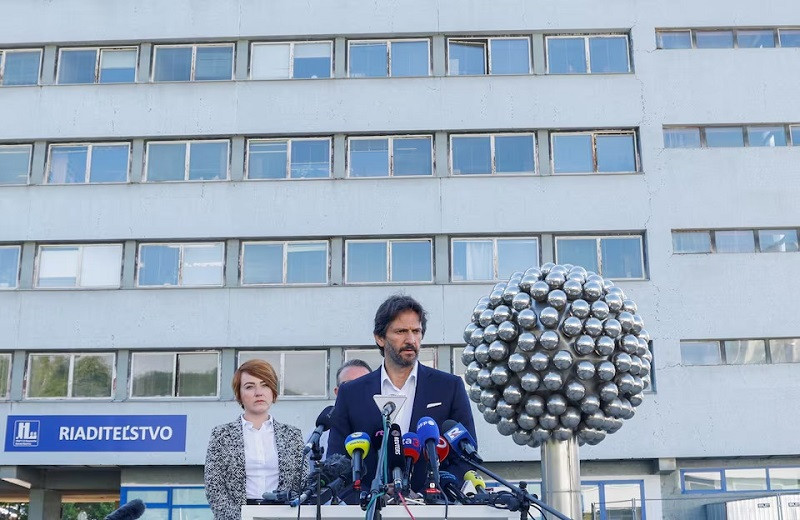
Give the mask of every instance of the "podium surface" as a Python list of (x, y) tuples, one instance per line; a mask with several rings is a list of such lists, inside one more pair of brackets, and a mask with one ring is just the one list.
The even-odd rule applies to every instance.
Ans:
[[(466, 520), (489, 519), (519, 520), (519, 512), (513, 512), (480, 505), (450, 505), (448, 509), (447, 520)], [(298, 516), (297, 508), (283, 505), (251, 505), (242, 507), (242, 520), (296, 520)], [(350, 520), (361, 519), (365, 518), (365, 512), (358, 506), (341, 506), (323, 505), (321, 509), (321, 517), (326, 520)], [(417, 520), (440, 520), (445, 518), (445, 505), (409, 505), (409, 509)], [(389, 505), (380, 511), (382, 518), (387, 519), (410, 519), (408, 513), (402, 505)], [(316, 519), (316, 505), (303, 505), (300, 509), (300, 519)]]

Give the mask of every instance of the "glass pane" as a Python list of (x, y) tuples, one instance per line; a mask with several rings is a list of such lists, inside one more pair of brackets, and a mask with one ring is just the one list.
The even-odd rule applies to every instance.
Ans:
[(683, 475), (685, 491), (704, 491), (721, 490), (722, 486), (721, 471), (694, 471), (690, 472), (686, 471)]
[(800, 47), (800, 29), (779, 29), (779, 33), (780, 43), (781, 47)]
[(553, 74), (562, 74), (587, 73), (586, 63), (585, 48), (584, 38), (547, 38), (548, 66), (548, 73)]
[(160, 509), (153, 508), (148, 506), (147, 510), (144, 513), (140, 518), (140, 520), (170, 520), (170, 509), (166, 508)]
[(192, 47), (156, 47), (155, 54), (155, 58), (154, 81), (191, 81), (191, 75)]
[(75, 287), (77, 284), (77, 276), (80, 253), (80, 247), (41, 247), (39, 255), (38, 276), (37, 287)]
[(687, 49), (692, 47), (691, 38), (691, 33), (688, 31), (657, 31), (657, 47), (661, 49)]
[(222, 285), (223, 281), (224, 256), (224, 249), (223, 244), (219, 244), (196, 246), (185, 246), (184, 249), (181, 280), (181, 285), (186, 286)]
[(152, 505), (166, 504), (169, 502), (167, 490), (159, 491), (161, 490), (141, 490), (134, 488), (129, 488), (127, 494), (127, 500), (132, 500), (139, 497), (149, 508)]
[(131, 397), (171, 397), (173, 393), (172, 389), (174, 376), (174, 353), (133, 353), (132, 358), (132, 384)]
[(326, 139), (297, 139), (292, 141), (291, 178), (325, 178), (330, 176), (330, 141)]
[(395, 77), (424, 76), (429, 76), (429, 58), (428, 41), (391, 42), (391, 75)]
[(726, 487), (727, 491), (740, 491), (763, 490), (767, 490), (766, 481), (766, 468), (755, 468), (751, 469), (728, 469), (724, 470)]
[(213, 514), (210, 508), (187, 508), (173, 507), (171, 510), (171, 520), (214, 520)]
[(664, 136), (664, 144), (665, 148), (700, 148), (701, 146), (700, 133), (699, 128), (666, 128), (663, 130)]
[(490, 58), (491, 74), (526, 74), (530, 73), (529, 41), (527, 39), (494, 39), (490, 40)]
[(740, 253), (755, 252), (754, 234), (752, 230), (734, 230), (732, 231), (716, 231), (715, 235), (716, 253)]
[(584, 173), (594, 171), (592, 148), (592, 136), (588, 134), (579, 134), (573, 135), (562, 134), (558, 135), (553, 135), (553, 151), (554, 173)]
[(491, 240), (453, 240), (453, 247), (452, 271), (451, 275), (453, 281), (479, 280), (492, 280), (496, 277), (494, 276), (493, 257), (493, 245)]
[(683, 365), (718, 365), (722, 363), (719, 342), (715, 341), (680, 341), (681, 359)]
[(325, 396), (327, 392), (327, 360), (325, 351), (316, 351), (314, 352), (286, 352), (284, 356), (283, 395), (292, 396)]
[(589, 38), (590, 59), (590, 68), (592, 73), (624, 73), (629, 72), (627, 36), (616, 36), (614, 37), (593, 37)]
[(697, 48), (733, 48), (733, 31), (695, 31), (696, 43)]
[(117, 244), (105, 246), (83, 246), (80, 282), (80, 287), (119, 287), (120, 285), (122, 258), (122, 245)]
[(400, 242), (392, 242), (391, 249), (391, 281), (432, 281), (431, 243), (428, 241), (404, 241)]
[(538, 241), (534, 239), (525, 240), (521, 239), (497, 239), (498, 269), (497, 279), (508, 279), (515, 271), (524, 271), (528, 268), (538, 266)]
[(212, 396), (217, 396), (218, 368), (218, 353), (193, 354), (178, 354), (177, 364), (178, 368), (177, 397)]
[(800, 338), (785, 338), (783, 339), (771, 339), (769, 342), (771, 359), (772, 363), (800, 363)]
[(361, 77), (386, 77), (388, 74), (388, 48), (386, 42), (372, 42), (368, 43), (353, 43), (350, 45), (349, 64), (349, 71), (350, 77), (358, 78)]
[(97, 53), (95, 48), (90, 50), (62, 50), (59, 57), (58, 80), (58, 84), (86, 84), (95, 82), (95, 72)]
[(134, 82), (136, 74), (136, 64), (137, 52), (134, 48), (127, 50), (101, 50), (99, 83), (115, 83)]
[(486, 74), (486, 48), (487, 42), (479, 40), (473, 41), (454, 41), (450, 40), (448, 50), (449, 54), (448, 69), (450, 75), (482, 75)]
[(180, 247), (167, 245), (142, 245), (139, 252), (138, 283), (141, 286), (154, 286), (171, 285), (173, 286), (178, 284), (178, 277), (180, 253)]
[(556, 250), (557, 262), (561, 264), (569, 263), (577, 266), (581, 266), (590, 271), (599, 272), (597, 249), (597, 241), (592, 238), (575, 239), (559, 238), (556, 241)]
[(350, 171), (349, 173), (351, 177), (365, 177), (388, 176), (389, 172), (389, 162), (388, 139), (352, 139), (349, 141), (350, 153)]
[(128, 155), (129, 149), (128, 145), (94, 145), (92, 149), (90, 176), (89, 182), (97, 183), (104, 182), (126, 182), (128, 175)]
[(195, 80), (199, 81), (208, 80), (232, 80), (233, 48), (228, 46), (222, 47), (211, 46), (209, 47), (198, 46), (196, 51)]
[(30, 163), (31, 147), (27, 145), (21, 146), (0, 146), (0, 185), (5, 184), (27, 184), (30, 167)]
[(15, 288), (17, 284), (19, 269), (19, 263), (20, 249), (17, 245), (10, 247), (0, 247), (0, 288), (6, 289), (9, 288)]
[(242, 261), (243, 265), (243, 284), (275, 284), (283, 282), (283, 244), (245, 244)]
[(275, 141), (261, 142), (251, 141), (248, 146), (248, 170), (247, 174), (249, 179), (281, 179), (286, 178), (287, 170), (287, 157), (288, 141)]
[(583, 520), (600, 520), (601, 508), (599, 489), (599, 485), (591, 485), (581, 484), (581, 496), (583, 516)]
[(287, 246), (287, 283), (323, 283), (327, 282), (327, 272), (328, 268), (327, 247), (327, 243), (289, 243)]
[(51, 146), (48, 176), (47, 182), (55, 184), (78, 183), (84, 183), (86, 180), (86, 165), (88, 153), (88, 145), (81, 146)]
[(460, 136), (452, 138), (452, 166), (454, 175), (465, 174), (492, 174), (491, 146), (491, 138), (488, 136)]
[(760, 251), (765, 252), (795, 252), (799, 250), (798, 245), (798, 236), (797, 231), (793, 229), (783, 230), (768, 230), (758, 230), (759, 243)]
[(329, 78), (331, 75), (331, 43), (297, 43), (294, 47), (293, 77), (298, 79), (313, 78)]
[(602, 265), (602, 276), (609, 278), (634, 278), (639, 279), (644, 277), (642, 263), (642, 243), (640, 238), (602, 238), (601, 243)]
[(27, 397), (68, 397), (68, 386), (69, 366), (70, 362), (69, 355), (29, 355), (29, 369), (27, 385)]
[(428, 136), (419, 138), (393, 138), (393, 176), (429, 175), (432, 174), (431, 140)]
[(504, 135), (495, 137), (495, 168), (497, 173), (535, 173), (534, 160), (534, 141), (533, 136), (529, 135), (515, 136)]
[(388, 280), (387, 271), (387, 246), (386, 242), (347, 242), (347, 282), (385, 282)]
[(739, 48), (770, 48), (775, 47), (775, 40), (773, 30), (770, 29), (766, 30), (737, 30), (737, 42)]
[(7, 354), (0, 354), (0, 399), (7, 399), (9, 394), (10, 371), (11, 361), (11, 355)]
[(74, 360), (72, 397), (111, 397), (113, 377), (114, 355), (110, 354), (93, 355), (87, 354), (77, 354)]
[(5, 62), (2, 81), (3, 85), (38, 85), (41, 52), (39, 49), (34, 51), (5, 51)]
[(632, 483), (628, 484), (604, 483), (604, 506), (606, 510), (606, 520), (641, 520), (642, 495), (642, 490), (639, 484)]
[(686, 232), (672, 232), (673, 248), (675, 253), (711, 253), (711, 247), (710, 233), (705, 231), (690, 231)]
[(706, 139), (706, 143), (708, 147), (740, 147), (744, 146), (742, 127), (708, 127), (705, 129)]
[(786, 146), (786, 133), (783, 126), (760, 126), (754, 127), (752, 126), (747, 128), (749, 146), (765, 147)]
[(800, 126), (794, 125), (790, 127), (790, 132), (792, 144), (794, 146), (800, 146)]
[(189, 180), (218, 180), (227, 178), (228, 162), (228, 142), (192, 142), (190, 146)]
[(800, 489), (800, 468), (796, 467), (789, 467), (785, 468), (769, 468), (770, 489), (774, 490), (793, 489)]
[(208, 503), (206, 498), (204, 488), (173, 488), (172, 505), (204, 505)]
[(250, 73), (252, 79), (285, 79), (289, 77), (289, 66), (290, 44), (257, 44), (252, 46), (251, 69)]
[[(345, 362), (354, 359), (359, 359), (366, 362), (373, 370), (378, 369), (383, 363), (383, 359), (377, 347), (370, 349), (348, 349), (344, 351)], [(420, 348), (420, 354), (424, 349)]]
[(164, 181), (180, 181), (185, 180), (185, 173), (186, 143), (149, 143), (147, 149), (147, 182)]
[(753, 364), (766, 363), (766, 353), (765, 342), (762, 340), (730, 340), (723, 342), (727, 364)]
[(627, 135), (597, 135), (596, 139), (597, 157), (597, 172), (636, 172), (635, 146), (633, 134)]

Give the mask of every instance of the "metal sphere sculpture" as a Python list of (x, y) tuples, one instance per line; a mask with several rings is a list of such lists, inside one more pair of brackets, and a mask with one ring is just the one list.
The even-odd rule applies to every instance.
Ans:
[(649, 349), (649, 336), (637, 311), (637, 305), (610, 281), (579, 266), (546, 263), (540, 267), (514, 273), (508, 281), (496, 284), (490, 295), (481, 298), (472, 312), (472, 320), (464, 332), (465, 346), (461, 356), (470, 399), (476, 402), (486, 421), (495, 425), (501, 434), (510, 435), (516, 444), (538, 447), (550, 439), (564, 441), (576, 434), (579, 444), (594, 445), (621, 428), (624, 419), (630, 419), (643, 399), (642, 393), (650, 384), (652, 355)]

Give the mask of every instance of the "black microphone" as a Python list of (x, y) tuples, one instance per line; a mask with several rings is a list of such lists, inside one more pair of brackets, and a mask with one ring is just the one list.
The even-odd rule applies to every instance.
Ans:
[(395, 485), (395, 489), (400, 490), (403, 484), (404, 464), (402, 432), (400, 426), (395, 423), (390, 426), (387, 450), (387, 466), (391, 473)]
[(440, 471), (440, 481), (442, 489), (445, 494), (451, 501), (463, 504), (469, 503), (469, 499), (460, 489), (457, 478), (452, 473), (445, 471)]
[(395, 411), (396, 407), (395, 403), (391, 401), (389, 401), (383, 406), (382, 410), (382, 414), (387, 417), (389, 416)]
[(270, 504), (285, 505), (289, 504), (290, 500), (291, 492), (286, 490), (281, 491), (277, 491), (267, 492), (263, 493), (262, 497), (264, 501)]
[(311, 435), (303, 450), (303, 456), (307, 455), (314, 447), (319, 445), (319, 441), (322, 434), (324, 432), (330, 428), (330, 416), (334, 409), (334, 406), (328, 406), (321, 412), (316, 421), (316, 428)]
[(442, 428), (444, 432), (444, 437), (450, 445), (452, 450), (460, 457), (465, 457), (476, 462), (482, 462), (481, 458), (478, 454), (475, 441), (466, 428), (462, 424), (450, 419), (443, 423)]
[(347, 456), (340, 454), (331, 454), (322, 464), (319, 469), (311, 472), (308, 476), (303, 490), (298, 498), (291, 501), (290, 506), (295, 507), (304, 502), (313, 495), (317, 488), (317, 478), (320, 478), (320, 487), (325, 487), (331, 485), (335, 480), (348, 474), (352, 471), (351, 462)]
[(105, 517), (105, 520), (135, 520), (139, 518), (144, 514), (146, 507), (142, 500), (138, 499), (134, 499), (116, 510)]

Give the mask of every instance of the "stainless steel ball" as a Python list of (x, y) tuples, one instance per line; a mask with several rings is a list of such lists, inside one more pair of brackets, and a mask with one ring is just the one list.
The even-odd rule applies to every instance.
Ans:
[(553, 357), (553, 365), (557, 368), (561, 370), (567, 370), (572, 366), (573, 362), (573, 356), (569, 351), (565, 350), (559, 350)]
[(604, 299), (609, 308), (610, 312), (617, 313), (622, 309), (623, 299), (617, 294), (611, 293), (607, 293)]
[(542, 281), (537, 281), (531, 286), (530, 291), (530, 295), (537, 301), (541, 302), (545, 301), (550, 290), (549, 286), (546, 282)]
[(548, 355), (541, 351), (539, 351), (532, 354), (529, 360), (530, 366), (535, 370), (541, 372), (545, 370), (549, 366), (550, 360)]
[(580, 404), (580, 408), (583, 413), (590, 414), (597, 412), (600, 408), (601, 405), (601, 401), (599, 397), (595, 395), (588, 395), (584, 397)]
[(599, 336), (595, 341), (595, 352), (599, 355), (604, 357), (608, 357), (614, 352), (615, 348), (615, 343), (613, 339), (608, 336)]
[(639, 315), (634, 313), (633, 318), (633, 324), (632, 331), (636, 334), (640, 333), (644, 325), (644, 323), (643, 318)]
[(576, 374), (578, 378), (582, 380), (587, 381), (591, 380), (594, 376), (596, 371), (595, 366), (591, 361), (585, 360), (580, 360), (576, 365)]
[(583, 292), (583, 287), (581, 282), (576, 279), (568, 279), (564, 284), (562, 289), (566, 295), (569, 300), (575, 300), (581, 297)]
[(463, 365), (467, 366), (475, 360), (475, 347), (471, 345), (466, 345), (462, 351), (460, 357)]
[(540, 322), (547, 328), (553, 328), (557, 326), (559, 319), (559, 313), (555, 308), (551, 307), (546, 307), (540, 311), (539, 318)]
[(510, 435), (514, 432), (518, 430), (519, 428), (514, 418), (509, 418), (501, 417), (496, 426), (499, 433), (506, 436)]
[(594, 317), (591, 317), (587, 319), (583, 325), (583, 329), (586, 334), (592, 337), (597, 337), (601, 335), (603, 331), (603, 323), (599, 319)]
[[(571, 316), (564, 321), (562, 325), (562, 329), (565, 335), (569, 337), (574, 337), (580, 334), (583, 328), (583, 324), (579, 318)], [(481, 335), (481, 341), (482, 339), (482, 333)]]
[(559, 289), (555, 289), (550, 292), (547, 297), (547, 303), (551, 306), (557, 309), (562, 309), (566, 306), (567, 302), (567, 296), (564, 291)]
[(473, 331), (469, 341), (469, 345), (476, 347), (481, 344), (484, 340), (484, 329), (478, 327)]
[(616, 371), (614, 364), (609, 361), (602, 361), (596, 365), (596, 373), (600, 380), (605, 381), (610, 381), (615, 377)]
[(588, 355), (594, 351), (595, 345), (594, 339), (590, 336), (586, 335), (582, 335), (575, 340), (574, 346), (576, 353), (580, 355)]
[(590, 314), (590, 307), (589, 303), (582, 299), (578, 299), (573, 301), (570, 308), (570, 311), (572, 315), (582, 320), (587, 318)]
[(514, 443), (521, 446), (525, 446), (531, 441), (532, 435), (530, 431), (522, 430), (517, 430), (512, 433), (511, 436)]
[(599, 397), (602, 402), (609, 402), (618, 397), (619, 393), (619, 389), (615, 383), (611, 382), (607, 382), (599, 386), (598, 393)]
[(643, 400), (643, 396), (640, 394), (634, 394), (627, 397), (628, 400), (633, 407), (636, 407), (642, 404)]
[(503, 301), (507, 304), (511, 304), (513, 301), (515, 296), (520, 293), (520, 288), (518, 284), (520, 280), (516, 280), (513, 284), (509, 280), (509, 285), (504, 289), (503, 294)]
[(635, 355), (630, 356), (631, 361), (630, 366), (628, 370), (632, 375), (641, 375), (642, 365), (642, 361), (640, 357)]
[(508, 402), (501, 398), (497, 403), (496, 408), (497, 412), (501, 417), (508, 418), (513, 418), (516, 414), (516, 407)]
[[(463, 336), (465, 343), (469, 343), (471, 340), (472, 334), (475, 330), (479, 328), (477, 324), (470, 322), (466, 327), (464, 331)], [(479, 314), (475, 319), (476, 322), (479, 317)]]
[(538, 418), (539, 424), (541, 427), (546, 429), (551, 430), (557, 427), (559, 423), (558, 418), (554, 415), (549, 413), (545, 413)]
[(598, 282), (594, 281), (588, 281), (583, 284), (583, 290), (584, 298), (589, 301), (594, 301), (600, 298), (603, 294), (603, 289), (602, 285)]
[(507, 362), (509, 369), (514, 372), (520, 372), (524, 370), (527, 365), (528, 361), (526, 357), (522, 353), (517, 352), (510, 355)]
[(484, 343), (479, 345), (475, 348), (474, 353), (475, 360), (482, 364), (484, 364), (488, 362), (490, 358), (489, 355), (489, 345)]
[(572, 380), (567, 383), (564, 389), (565, 395), (570, 401), (577, 402), (581, 401), (586, 395), (586, 389), (584, 385), (578, 381)]
[(533, 351), (536, 345), (537, 340), (533, 333), (528, 332), (524, 332), (519, 335), (517, 341), (517, 345), (518, 349), (525, 352), (529, 352)]
[(563, 384), (563, 379), (561, 375), (557, 372), (549, 372), (544, 375), (541, 384), (547, 389), (551, 391), (557, 390), (561, 388)]
[(500, 305), (493, 310), (493, 314), (492, 319), (495, 324), (499, 325), (503, 322), (508, 320), (511, 316), (511, 310), (509, 306), (504, 305)]
[(500, 398), (499, 391), (492, 389), (484, 389), (481, 394), (481, 403), (485, 405), (488, 408), (495, 408)]
[(610, 310), (608, 305), (605, 301), (599, 300), (592, 303), (591, 308), (591, 312), (592, 316), (600, 320), (604, 320), (608, 317)]
[(479, 315), (478, 323), (481, 327), (485, 327), (492, 323), (493, 319), (494, 311), (493, 309), (486, 309)]
[(498, 338), (498, 328), (496, 324), (493, 323), (484, 328), (483, 337), (483, 343), (490, 344)]
[(615, 367), (617, 372), (627, 372), (631, 369), (632, 365), (632, 359), (630, 355), (624, 352), (619, 352), (614, 355), (613, 360)]
[(468, 395), (473, 402), (480, 403), (480, 399), (483, 389), (476, 383), (472, 383), (469, 388)]
[(538, 423), (537, 418), (525, 412), (521, 412), (517, 418), (517, 422), (520, 427), (525, 430), (531, 430), (535, 428)]
[(631, 334), (627, 334), (621, 339), (620, 346), (623, 351), (629, 354), (635, 354), (639, 346), (638, 339), (637, 337)]
[(608, 318), (604, 323), (604, 333), (611, 338), (615, 338), (621, 334), (622, 330), (620, 322), (617, 320), (612, 318)]
[(548, 330), (543, 332), (539, 338), (539, 343), (544, 349), (549, 350), (553, 350), (557, 348), (560, 342), (560, 338), (557, 332), (552, 330)]
[(493, 388), (494, 384), (491, 379), (491, 373), (489, 368), (483, 367), (485, 368), (481, 368), (476, 377), (476, 381), (482, 388), (486, 389)]
[(617, 315), (617, 319), (620, 323), (622, 327), (623, 332), (632, 332), (633, 324), (634, 321), (632, 313), (623, 311)]
[(526, 372), (520, 379), (520, 384), (523, 390), (527, 392), (533, 392), (537, 390), (541, 382), (540, 376), (534, 372)]
[(509, 384), (504, 388), (503, 393), (503, 398), (507, 403), (515, 405), (520, 403), (522, 401), (524, 394), (523, 390), (516, 384)]
[(638, 309), (637, 305), (633, 300), (629, 299), (624, 299), (623, 302), (622, 310), (630, 313), (633, 314), (637, 313)]
[(558, 289), (566, 282), (566, 277), (564, 273), (560, 272), (555, 272), (551, 271), (544, 279), (550, 289)]
[(567, 441), (574, 435), (571, 429), (561, 426), (554, 429), (552, 433), (553, 438), (558, 441)]
[(563, 426), (570, 429), (570, 430), (574, 430), (580, 424), (581, 418), (581, 412), (577, 409), (573, 407), (569, 407), (560, 415), (560, 421)]
[(519, 285), (521, 290), (528, 293), (530, 292), (530, 289), (533, 284), (534, 283), (539, 280), (538, 276), (526, 272), (526, 273), (522, 278)]
[(519, 326), (526, 330), (530, 330), (536, 327), (537, 321), (535, 312), (531, 309), (522, 309), (517, 317), (517, 322)]
[(602, 409), (604, 413), (608, 416), (617, 418), (622, 417), (623, 413), (623, 408), (622, 401), (618, 398), (616, 398), (606, 404)]
[(497, 424), (501, 418), (493, 408), (486, 408), (483, 412), (483, 416), (485, 421), (491, 424)]
[(536, 441), (541, 444), (545, 442), (550, 439), (550, 431), (546, 429), (541, 426), (537, 426), (531, 431), (532, 437), (532, 441)]
[(528, 395), (524, 400), (524, 409), (526, 413), (532, 416), (537, 417), (542, 415), (545, 411), (545, 401), (541, 396), (533, 394), (534, 395)]
[(494, 360), (497, 361), (503, 360), (507, 358), (509, 354), (509, 348), (508, 344), (500, 340), (496, 340), (489, 345), (489, 357)]
[(465, 380), (468, 384), (472, 384), (477, 382), (477, 376), (479, 372), (482, 367), (477, 361), (473, 361), (466, 367), (464, 375)]
[(539, 267), (539, 268), (543, 276), (545, 276), (549, 273), (552, 268), (556, 266), (556, 264), (552, 262), (547, 262), (543, 264)]
[(529, 294), (525, 292), (518, 292), (514, 297), (511, 303), (512, 308), (518, 311), (521, 311), (529, 308), (531, 304), (531, 298)]
[(492, 308), (496, 307), (502, 304), (503, 290), (506, 284), (503, 284), (503, 289), (496, 289), (491, 292), (489, 296), (490, 301), (489, 303), (489, 307)]
[(562, 395), (558, 394), (552, 394), (547, 398), (546, 403), (546, 407), (549, 413), (553, 415), (559, 415), (565, 412), (567, 408), (567, 401)]
[(492, 382), (496, 385), (502, 386), (509, 382), (511, 371), (507, 366), (501, 364), (496, 366), (491, 370), (490, 375)]
[(498, 327), (498, 337), (502, 340), (507, 342), (512, 341), (517, 337), (517, 326), (510, 321), (503, 321)]

